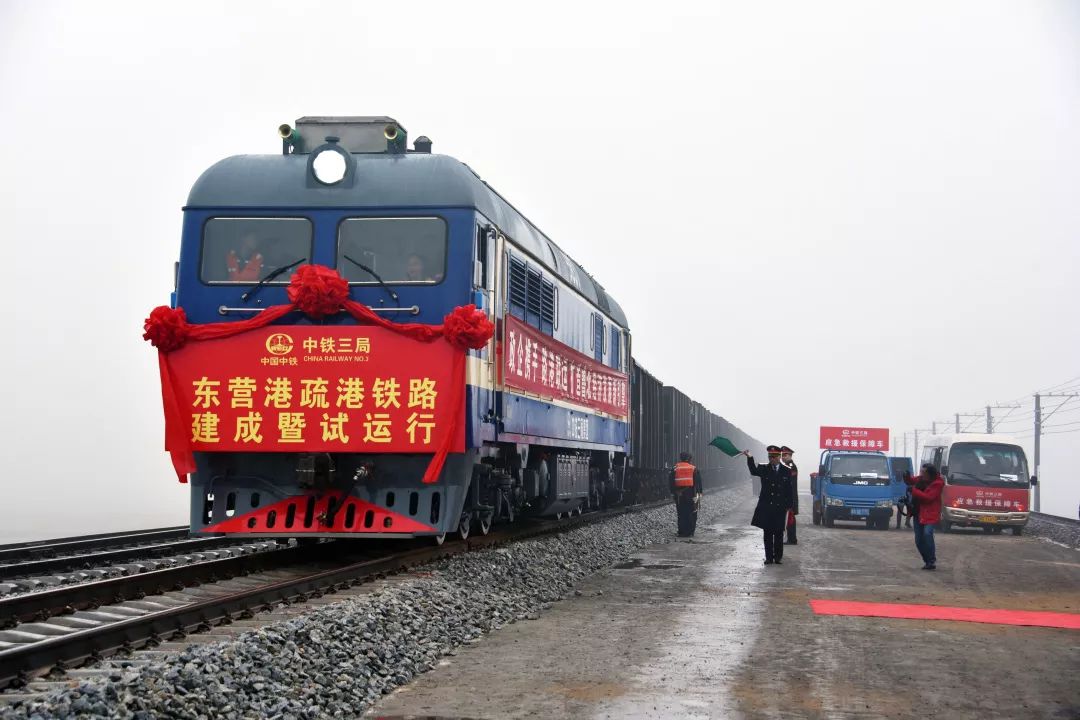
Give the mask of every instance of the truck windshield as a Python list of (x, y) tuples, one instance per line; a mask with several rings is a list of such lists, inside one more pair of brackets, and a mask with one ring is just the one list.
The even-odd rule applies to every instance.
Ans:
[(833, 458), (830, 467), (830, 476), (833, 483), (860, 485), (887, 485), (889, 481), (889, 468), (886, 460), (883, 456), (867, 455), (841, 455)]
[(1029, 478), (1025, 455), (1020, 447), (1013, 445), (990, 443), (956, 443), (950, 450), (947, 469), (949, 484), (956, 485), (1025, 488), (1029, 486)]

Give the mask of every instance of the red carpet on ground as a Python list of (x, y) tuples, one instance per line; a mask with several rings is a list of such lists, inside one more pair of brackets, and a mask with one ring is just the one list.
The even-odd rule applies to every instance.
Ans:
[(954, 607), (916, 604), (902, 604), (815, 599), (809, 602), (815, 614), (930, 620), (943, 620), (1024, 626), (1031, 626), (1073, 629), (1080, 629), (1080, 613)]

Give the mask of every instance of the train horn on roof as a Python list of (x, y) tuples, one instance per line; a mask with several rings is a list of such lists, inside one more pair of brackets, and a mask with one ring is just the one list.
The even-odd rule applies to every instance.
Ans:
[(290, 125), (288, 123), (279, 125), (278, 130), (278, 134), (281, 139), (287, 143), (294, 144), (299, 140), (299, 136), (296, 130)]

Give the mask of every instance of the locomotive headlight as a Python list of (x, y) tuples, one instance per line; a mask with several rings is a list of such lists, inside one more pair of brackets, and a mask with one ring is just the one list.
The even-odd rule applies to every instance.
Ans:
[(328, 185), (337, 184), (343, 180), (347, 171), (347, 162), (345, 157), (339, 150), (332, 148), (325, 148), (318, 151), (312, 161), (312, 171), (316, 179), (321, 183)]

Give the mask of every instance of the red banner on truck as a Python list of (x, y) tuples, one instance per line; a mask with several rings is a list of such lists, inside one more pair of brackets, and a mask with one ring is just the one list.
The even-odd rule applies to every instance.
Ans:
[(464, 377), (453, 377), (455, 348), (443, 342), (425, 345), (420, 353), (414, 340), (378, 326), (271, 326), (223, 339), (192, 343), (169, 354), (169, 366), (182, 416), (186, 423), (193, 451), (300, 452), (376, 452), (435, 453), (451, 427), (456, 425), (458, 438), (452, 438), (451, 453), (464, 451), (464, 423), (451, 423), (451, 413), (462, 411), (451, 400), (459, 396), (454, 384), (464, 384)]
[(563, 344), (512, 316), (505, 319), (506, 329), (504, 348), (503, 377), (505, 385), (528, 392), (581, 405), (616, 416), (624, 417), (628, 415), (629, 391), (628, 376), (593, 359)]
[(830, 450), (846, 450), (879, 451), (886, 452), (890, 449), (889, 442), (889, 428), (884, 428), (820, 426), (820, 448)]

